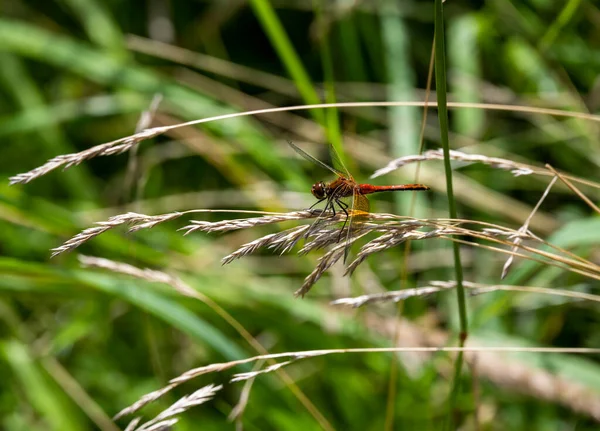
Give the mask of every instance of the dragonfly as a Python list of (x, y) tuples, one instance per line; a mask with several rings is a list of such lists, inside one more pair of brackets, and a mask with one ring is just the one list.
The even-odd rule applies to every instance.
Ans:
[[(366, 195), (380, 192), (395, 191), (421, 191), (430, 190), (428, 186), (420, 184), (384, 185), (361, 184), (356, 182), (339, 157), (334, 147), (329, 145), (330, 154), (335, 168), (310, 155), (288, 140), (289, 145), (304, 158), (335, 174), (336, 178), (330, 182), (318, 181), (312, 185), (311, 192), (317, 201), (311, 208), (324, 201), (326, 202), (321, 214), (331, 213), (334, 218), (338, 212), (342, 212), (346, 215), (337, 242), (341, 241), (344, 230), (347, 225), (346, 242), (344, 249), (344, 263), (346, 260), (351, 243), (351, 229), (354, 222), (368, 215), (370, 207), (369, 201)], [(312, 232), (319, 221), (320, 215), (306, 234), (308, 235)]]

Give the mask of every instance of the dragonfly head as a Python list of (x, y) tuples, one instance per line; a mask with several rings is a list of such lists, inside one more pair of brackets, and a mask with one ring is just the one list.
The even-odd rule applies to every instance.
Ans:
[(324, 199), (326, 195), (325, 189), (326, 189), (325, 185), (321, 180), (320, 182), (313, 184), (312, 188), (311, 189), (311, 193), (318, 199)]

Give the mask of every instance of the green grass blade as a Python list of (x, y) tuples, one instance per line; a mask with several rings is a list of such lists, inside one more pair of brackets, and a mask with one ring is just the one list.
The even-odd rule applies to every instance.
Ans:
[[(481, 19), (475, 14), (469, 14), (456, 19), (449, 25), (448, 34), (448, 57), (450, 69), (451, 85), (457, 102), (472, 103), (481, 103), (481, 83), (483, 79), (481, 75), (480, 58), (478, 45)], [(460, 109), (453, 112), (454, 129), (459, 134), (478, 139), (484, 131), (486, 114), (484, 110), (478, 109)]]
[[(42, 111), (50, 112), (41, 90), (29, 72), (22, 59), (8, 53), (0, 53), (0, 84), (13, 98), (19, 108), (18, 115), (26, 115), (35, 122), (40, 119)], [(73, 147), (69, 144), (65, 135), (60, 128), (53, 125), (42, 127), (38, 124), (32, 129), (43, 146), (42, 153), (49, 158), (59, 154), (73, 152)], [(79, 199), (90, 200), (96, 196), (94, 185), (87, 169), (74, 170), (65, 174), (59, 180), (64, 186), (65, 191)], [(4, 118), (0, 118), (0, 128), (8, 123), (22, 134), (24, 125), (14, 121), (14, 118), (5, 122)]]
[(569, 0), (565, 5), (556, 19), (548, 29), (540, 41), (539, 46), (542, 51), (548, 49), (554, 42), (563, 28), (572, 20), (581, 3), (581, 0)]
[[(334, 66), (330, 46), (330, 33), (329, 28), (323, 28), (321, 33), (320, 46), (320, 53), (323, 70), (325, 90), (325, 99), (326, 103), (336, 103), (335, 82), (335, 75)], [(342, 157), (342, 161), (348, 166), (348, 160), (343, 157), (344, 153), (343, 149), (341, 131), (339, 121), (338, 108), (330, 108), (325, 110), (325, 116), (326, 132), (330, 141), (336, 152)], [(323, 23), (324, 15), (322, 9), (321, 0), (316, 0), (317, 6), (317, 16), (318, 22)]]
[[(0, 355), (13, 371), (13, 375), (18, 383), (21, 392), (28, 400), (29, 404), (44, 420), (49, 427), (54, 430), (75, 431), (85, 429), (85, 425), (78, 411), (66, 399), (61, 389), (52, 383), (42, 368), (31, 354), (25, 345), (15, 340), (10, 340), (0, 343)], [(43, 426), (38, 429), (48, 429)]]
[[(302, 97), (307, 104), (316, 104), (321, 102), (315, 90), (311, 80), (292, 44), (282, 24), (269, 1), (270, 0), (251, 0), (250, 3), (263, 28), (289, 74), (295, 83)], [(324, 116), (322, 110), (314, 110), (314, 113), (317, 117), (318, 122), (324, 125)]]
[[(397, 12), (397, 8), (394, 3), (388, 1), (382, 9), (379, 18), (381, 22), (381, 30), (389, 88), (388, 101), (404, 101), (417, 100), (413, 90), (416, 86), (416, 78), (411, 60), (411, 45), (409, 32), (402, 16)], [(412, 107), (390, 107), (389, 112), (389, 118), (391, 145), (391, 153), (395, 158), (419, 153), (419, 127), (421, 120), (420, 108)], [(420, 217), (425, 216), (424, 201), (424, 196), (417, 194), (414, 205), (404, 196), (398, 194), (394, 196), (397, 214), (409, 214), (412, 208), (411, 216)], [(404, 171), (407, 176), (413, 176), (416, 172), (414, 165)]]
[[(289, 74), (306, 104), (319, 104), (320, 100), (312, 82), (289, 38), (282, 24), (269, 1), (270, 0), (251, 0), (251, 5), (257, 17)], [(341, 141), (338, 122), (336, 113), (324, 113), (322, 109), (311, 110), (311, 114), (324, 128), (328, 139), (344, 162), (346, 161)], [(323, 58), (324, 62), (323, 66), (327, 74), (327, 59)], [(326, 58), (327, 54), (321, 54)], [(329, 97), (335, 97), (331, 93)]]
[[(0, 48), (24, 56), (55, 65), (97, 83), (136, 91), (151, 97), (157, 93), (164, 94), (165, 103), (172, 107), (182, 116), (189, 119), (193, 118), (206, 117), (233, 112), (233, 109), (224, 106), (186, 87), (143, 68), (116, 59), (109, 55), (66, 37), (53, 34), (34, 26), (7, 19), (0, 19)], [(249, 119), (236, 118), (231, 120), (207, 123), (204, 127), (211, 132), (222, 136), (235, 137), (257, 163), (277, 178), (288, 181), (295, 187), (299, 188), (307, 186), (299, 169), (282, 164), (279, 155), (272, 150), (272, 145), (268, 137)]]
[[(4, 137), (24, 133), (40, 131), (44, 132), (47, 128), (64, 123), (74, 122), (86, 117), (103, 117), (121, 114), (137, 114), (148, 106), (147, 98), (137, 94), (127, 93), (104, 95), (95, 96), (85, 99), (57, 101), (53, 104), (38, 106), (32, 103), (28, 105), (28, 109), (0, 117), (0, 137)], [(73, 148), (55, 143), (53, 136), (45, 138), (53, 142), (48, 144), (48, 148), (53, 151), (46, 156), (51, 157), (56, 155), (73, 152)], [(70, 171), (66, 171), (63, 175), (68, 175)]]
[(339, 47), (342, 51), (342, 57), (346, 63), (344, 69), (339, 72), (343, 73), (342, 79), (354, 82), (368, 82), (368, 76), (366, 68), (366, 59), (361, 48), (361, 41), (357, 26), (357, 19), (356, 14), (348, 14), (339, 20), (337, 27), (338, 36), (336, 40), (335, 46)]
[[(442, 148), (443, 148), (449, 211), (450, 218), (458, 219), (453, 191), (452, 172), (449, 154), (449, 140), (448, 136), (449, 130), (448, 123), (445, 56), (444, 27), (444, 18), (442, 0), (435, 0), (435, 76), (438, 107), (438, 115), (440, 126)], [(457, 292), (459, 318), (460, 324), (459, 345), (463, 347), (468, 331), (468, 325), (465, 294), (463, 283), (463, 273), (459, 243), (453, 242), (453, 252)], [(463, 352), (458, 353), (455, 363), (455, 369), (450, 398), (450, 419), (454, 413), (462, 368), (463, 358)], [(453, 420), (448, 420), (448, 429), (453, 429)]]
[(63, 0), (80, 20), (90, 40), (101, 47), (117, 51), (121, 51), (122, 55), (126, 53), (124, 49), (124, 40), (123, 35), (118, 25), (108, 12), (103, 2), (94, 0)]
[(138, 283), (116, 277), (85, 272), (80, 274), (78, 278), (97, 289), (120, 298), (137, 306), (181, 331), (210, 346), (229, 360), (239, 359), (247, 356), (247, 352), (238, 347), (233, 341), (212, 325), (194, 314), (186, 307), (176, 301), (149, 288)]

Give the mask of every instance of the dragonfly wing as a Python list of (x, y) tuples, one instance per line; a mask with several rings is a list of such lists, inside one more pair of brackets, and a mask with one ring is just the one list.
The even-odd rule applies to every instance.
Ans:
[(356, 190), (351, 200), (352, 204), (348, 216), (347, 225), (347, 229), (344, 252), (344, 263), (346, 262), (350, 249), (353, 230), (357, 225), (361, 220), (369, 211), (370, 206), (368, 198)]
[(353, 210), (356, 211), (360, 212), (367, 213), (370, 211), (370, 204), (368, 198), (363, 194), (359, 193), (355, 193), (353, 199)]
[(299, 154), (306, 159), (332, 172), (338, 176), (344, 176), (344, 173), (336, 169), (317, 159), (304, 151), (290, 141), (286, 142)]
[(330, 154), (334, 168), (348, 178), (353, 179), (353, 178), (349, 171), (343, 162), (342, 159), (337, 151), (331, 143), (328, 145)]

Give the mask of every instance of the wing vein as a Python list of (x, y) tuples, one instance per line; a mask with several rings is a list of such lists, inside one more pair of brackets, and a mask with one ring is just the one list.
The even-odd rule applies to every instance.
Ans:
[(344, 177), (345, 174), (338, 170), (332, 167), (317, 159), (298, 147), (290, 141), (286, 142), (299, 154), (306, 159), (313, 162), (322, 167), (328, 170), (339, 176)]

